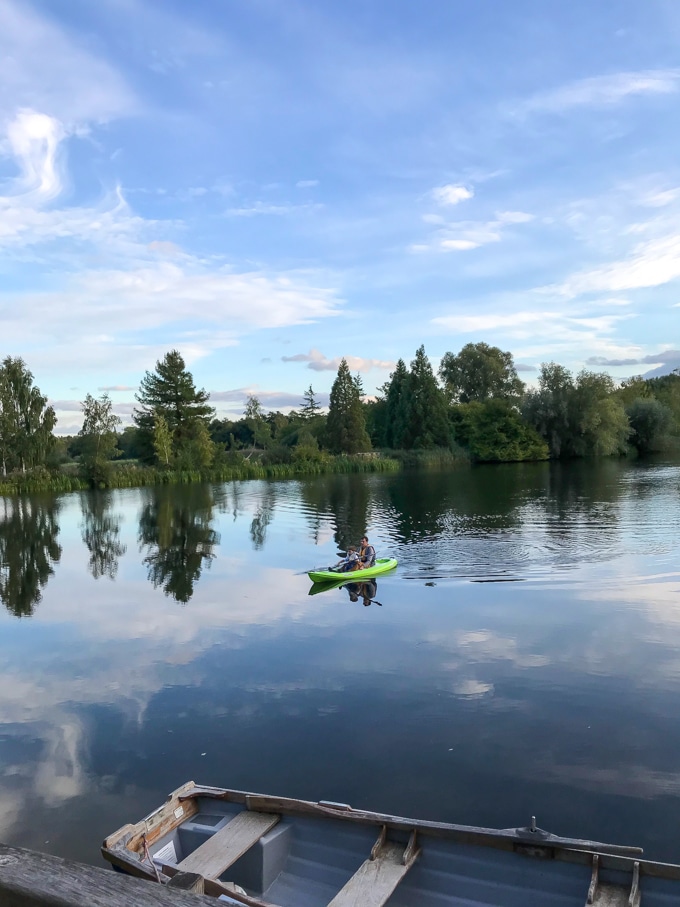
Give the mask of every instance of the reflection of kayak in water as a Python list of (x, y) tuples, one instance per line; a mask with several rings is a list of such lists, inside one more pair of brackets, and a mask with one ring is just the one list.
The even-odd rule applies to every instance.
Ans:
[(308, 595), (314, 595), (335, 589), (342, 588), (343, 586), (351, 581), (345, 573), (342, 577), (337, 579), (323, 582), (314, 582), (309, 591)]
[(351, 581), (356, 582), (380, 575), (396, 567), (398, 562), (396, 558), (378, 558), (373, 566), (359, 571), (350, 571), (344, 573), (329, 569), (323, 570), (313, 570), (308, 572), (309, 579), (316, 583), (325, 583), (340, 584)]

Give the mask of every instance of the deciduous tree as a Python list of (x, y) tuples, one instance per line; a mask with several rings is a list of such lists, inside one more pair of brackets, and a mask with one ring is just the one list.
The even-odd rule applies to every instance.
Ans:
[(108, 485), (110, 478), (110, 460), (119, 455), (116, 431), (122, 420), (112, 410), (112, 403), (106, 392), (98, 399), (88, 393), (81, 407), (83, 411), (83, 424), (78, 435), (81, 439), (81, 469), (87, 480), (96, 487), (102, 487)]
[(457, 355), (447, 352), (442, 358), (439, 372), (449, 398), (453, 403), (483, 402), (489, 399), (501, 399), (518, 400), (524, 392), (524, 384), (518, 377), (512, 354), (483, 342), (466, 344)]
[(54, 409), (48, 405), (47, 400), (33, 383), (33, 376), (22, 359), (7, 356), (0, 367), (0, 453), (3, 476), (11, 469), (21, 469), (23, 473), (28, 468), (43, 465), (54, 443), (53, 430), (57, 421)]

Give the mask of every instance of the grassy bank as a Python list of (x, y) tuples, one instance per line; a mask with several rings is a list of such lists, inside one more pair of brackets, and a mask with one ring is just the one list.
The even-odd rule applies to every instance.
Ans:
[[(324, 474), (394, 472), (402, 468), (402, 463), (393, 456), (329, 456), (318, 462), (306, 461), (282, 464), (264, 464), (259, 461), (242, 458), (240, 462), (227, 464), (205, 471), (188, 471), (170, 470), (124, 462), (112, 463), (108, 488), (126, 488), (168, 484), (183, 484), (195, 482), (217, 482), (252, 479), (287, 478)], [(87, 489), (91, 487), (73, 468), (71, 463), (71, 468), (63, 468), (56, 470), (38, 469), (25, 474), (17, 473), (0, 478), (0, 495), (7, 495), (42, 492), (68, 492)]]

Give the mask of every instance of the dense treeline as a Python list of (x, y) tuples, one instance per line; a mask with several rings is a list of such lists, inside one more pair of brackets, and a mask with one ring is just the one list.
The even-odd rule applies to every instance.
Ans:
[(401, 359), (375, 399), (366, 400), (360, 376), (353, 376), (343, 358), (331, 390), (329, 410), (324, 414), (311, 385), (304, 393), (302, 406), (290, 413), (265, 412), (256, 396), (249, 397), (242, 419), (217, 419), (205, 389), (198, 389), (179, 352), (172, 350), (140, 381), (133, 424), (122, 429), (107, 393), (96, 399), (88, 394), (82, 404), (83, 424), (77, 437), (55, 437), (56, 416), (22, 359), (6, 357), (0, 366), (0, 466), (4, 487), (60, 489), (133, 485), (207, 478), (229, 478), (397, 466), (374, 458), (370, 451), (393, 452), (407, 464), (415, 459), (468, 458), (482, 463), (647, 453), (674, 445), (680, 436), (680, 372), (654, 379), (630, 378), (618, 386), (608, 374), (583, 371), (575, 376), (557, 363), (542, 364), (536, 388), (527, 389), (518, 376), (511, 354), (484, 343), (468, 344), (456, 354), (446, 352), (436, 375), (421, 345), (409, 366)]

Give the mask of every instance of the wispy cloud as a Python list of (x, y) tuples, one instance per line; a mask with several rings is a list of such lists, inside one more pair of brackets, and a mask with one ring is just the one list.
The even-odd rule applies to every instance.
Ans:
[(312, 349), (307, 353), (303, 353), (282, 357), (282, 362), (306, 362), (309, 368), (316, 371), (336, 371), (344, 357), (351, 371), (367, 372), (373, 369), (390, 370), (395, 367), (395, 362), (353, 356), (349, 355), (342, 357), (328, 358), (318, 350)]
[(553, 292), (568, 298), (572, 298), (588, 294), (607, 293), (614, 293), (645, 288), (662, 286), (680, 277), (680, 232), (673, 232), (635, 245), (630, 253), (625, 257), (596, 268), (576, 272), (561, 283), (543, 288), (547, 292)]
[(612, 338), (621, 321), (630, 316), (608, 314), (599, 316), (575, 313), (571, 314), (547, 310), (527, 310), (490, 312), (473, 315), (457, 314), (439, 316), (431, 320), (438, 330), (456, 334), (475, 334), (484, 339), (494, 341), (496, 337), (503, 343), (510, 341), (522, 346), (515, 350), (518, 358), (538, 358), (542, 360), (555, 356), (567, 356), (572, 359), (583, 361), (582, 357), (589, 352), (604, 354), (614, 349)]
[(134, 391), (138, 389), (132, 386), (119, 384), (119, 385), (100, 386), (96, 389), (100, 392), (119, 392)]
[(677, 92), (680, 85), (680, 68), (606, 74), (578, 80), (554, 89), (537, 93), (512, 107), (512, 112), (517, 115), (524, 115), (536, 113), (552, 113), (559, 114), (578, 107), (605, 107), (619, 104), (630, 97), (645, 95), (667, 95)]
[(277, 205), (260, 202), (256, 202), (249, 206), (228, 209), (225, 214), (230, 217), (248, 217), (268, 215), (283, 216), (304, 212), (311, 212), (320, 210), (323, 206), (317, 203), (312, 204), (292, 205)]
[(674, 349), (668, 349), (663, 351), (634, 358), (610, 358), (599, 356), (594, 356), (587, 359), (585, 363), (589, 365), (606, 366), (624, 366), (644, 364), (663, 365), (674, 367), (680, 367), (680, 350)]
[(107, 63), (78, 45), (68, 34), (45, 17), (39, 16), (27, 3), (5, 0), (0, 6), (0, 83), (3, 87), (0, 97), (0, 120), (13, 116), (18, 108), (27, 107), (39, 110), (63, 123), (69, 133), (87, 124), (106, 122), (113, 117), (134, 112), (139, 105), (122, 77)]
[(410, 250), (415, 253), (433, 251), (469, 251), (491, 243), (501, 242), (504, 231), (507, 227), (529, 223), (534, 219), (534, 215), (521, 211), (504, 211), (496, 213), (494, 220), (484, 221), (468, 221), (443, 223), (439, 217), (430, 218), (426, 221), (439, 226), (427, 241), (410, 245)]
[(311, 188), (315, 187), (319, 185), (319, 180), (315, 179), (310, 179), (306, 180), (300, 180), (296, 182), (296, 188), (300, 189)]

